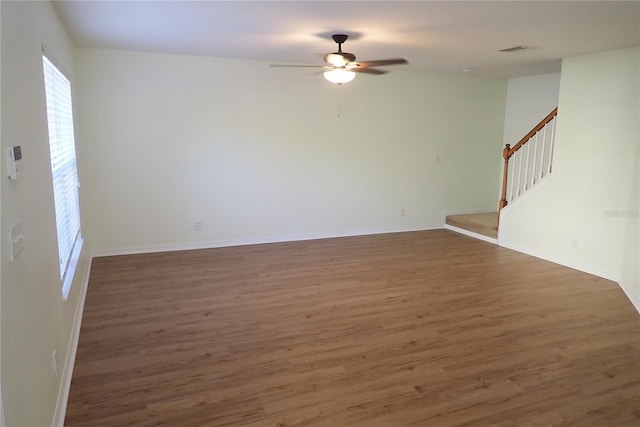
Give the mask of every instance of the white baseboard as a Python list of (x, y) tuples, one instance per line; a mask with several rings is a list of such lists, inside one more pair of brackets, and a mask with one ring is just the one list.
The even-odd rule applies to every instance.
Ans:
[(488, 242), (488, 243), (497, 244), (499, 240), (484, 235), (467, 230), (447, 224), (445, 223), (444, 228), (464, 235)]
[(619, 277), (609, 271), (601, 270), (585, 264), (572, 261), (551, 256), (548, 254), (529, 248), (504, 242), (504, 239), (499, 239), (498, 244), (503, 247), (538, 258), (557, 264), (580, 271), (612, 281), (619, 282)]
[(640, 314), (640, 301), (635, 301), (625, 288), (621, 283), (622, 282), (618, 282), (618, 284), (629, 300), (638, 313)]
[(259, 237), (185, 243), (181, 244), (153, 245), (133, 247), (98, 249), (93, 252), (93, 257), (111, 256), (174, 251), (206, 249), (272, 243), (300, 241), (368, 235), (430, 230), (443, 228), (440, 224), (433, 224), (429, 225), (411, 225), (407, 226), (357, 230), (338, 232), (315, 233), (303, 234)]
[(6, 423), (4, 413), (3, 397), (1, 385), (2, 383), (1, 375), (0, 377), (0, 427), (5, 427)]
[(63, 427), (65, 418), (72, 377), (78, 345), (82, 319), (92, 262), (92, 258), (89, 257), (80, 283), (81, 287), (76, 305), (71, 333), (68, 344), (60, 385), (56, 406), (52, 423), (52, 427)]
[(580, 271), (599, 277), (616, 282), (637, 311), (640, 313), (640, 301), (635, 301), (622, 285), (619, 276), (611, 272), (595, 268), (589, 265), (574, 262), (554, 257), (529, 248), (504, 243), (503, 239), (500, 239), (498, 244), (503, 247), (538, 258), (560, 265)]

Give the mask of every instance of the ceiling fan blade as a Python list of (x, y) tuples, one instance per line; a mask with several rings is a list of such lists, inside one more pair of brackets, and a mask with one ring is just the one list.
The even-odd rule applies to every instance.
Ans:
[(360, 73), (364, 73), (378, 75), (389, 73), (386, 71), (373, 68), (353, 68), (349, 70), (355, 72)]
[(324, 68), (327, 66), (323, 65), (307, 65), (301, 64), (303, 65), (287, 64), (271, 64), (268, 66), (272, 67), (276, 67), (281, 68), (285, 67), (298, 68)]
[(377, 60), (363, 61), (358, 61), (357, 63), (359, 67), (369, 67), (376, 66), (393, 65), (406, 64), (409, 62), (405, 59), (401, 58), (394, 58), (392, 59)]

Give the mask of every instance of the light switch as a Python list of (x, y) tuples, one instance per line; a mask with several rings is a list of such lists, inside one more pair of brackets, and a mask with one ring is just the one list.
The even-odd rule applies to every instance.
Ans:
[(22, 229), (22, 221), (19, 220), (15, 222), (13, 226), (9, 229), (10, 251), (10, 261), (13, 262), (24, 247), (24, 237)]

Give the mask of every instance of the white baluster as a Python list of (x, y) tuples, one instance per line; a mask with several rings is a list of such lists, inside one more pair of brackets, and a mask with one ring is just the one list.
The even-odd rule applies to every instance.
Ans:
[(530, 187), (534, 187), (532, 186), (535, 185), (536, 181), (536, 163), (537, 155), (538, 139), (539, 131), (536, 135), (535, 143), (534, 148), (534, 156), (532, 162), (532, 173)]
[(523, 156), (521, 150), (518, 150), (519, 158), (518, 174), (518, 178), (517, 189), (516, 198), (520, 196), (521, 192), (521, 185), (522, 165), (522, 160)]
[(548, 172), (546, 173), (551, 173), (552, 168), (553, 152), (554, 143), (555, 137), (556, 119), (554, 116), (554, 118), (551, 123), (552, 123), (552, 132), (550, 144), (549, 157)]
[(512, 160), (510, 164), (510, 171), (511, 176), (509, 179), (510, 189), (509, 193), (510, 193), (508, 201), (511, 202), (517, 197), (517, 193), (514, 197), (514, 192), (516, 188), (515, 183), (516, 171), (517, 167), (516, 162), (516, 157), (518, 154), (518, 152), (515, 152), (512, 157)]
[(529, 163), (531, 155), (531, 141), (533, 138), (532, 136), (527, 143), (527, 159), (524, 164), (524, 181), (522, 184), (522, 190), (523, 194), (528, 188), (527, 183), (528, 185), (529, 175)]
[(543, 128), (543, 135), (541, 151), (540, 171), (540, 175), (539, 179), (541, 180), (544, 176), (544, 162), (545, 154), (546, 132), (548, 124)]

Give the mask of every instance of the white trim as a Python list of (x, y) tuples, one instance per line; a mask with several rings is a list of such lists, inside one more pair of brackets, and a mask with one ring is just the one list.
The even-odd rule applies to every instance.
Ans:
[(503, 247), (528, 255), (548, 261), (560, 265), (580, 271), (612, 281), (619, 282), (619, 277), (611, 272), (603, 270), (595, 269), (586, 264), (553, 257), (533, 249), (517, 245), (507, 244), (501, 241), (498, 244)]
[(272, 243), (301, 241), (367, 235), (430, 230), (439, 229), (443, 227), (437, 223), (430, 225), (416, 225), (375, 229), (356, 230), (352, 231), (302, 234), (293, 235), (271, 236), (208, 241), (179, 244), (155, 245), (132, 247), (113, 248), (99, 249), (94, 251), (92, 255), (94, 257), (123, 255), (175, 251), (219, 248), (226, 247)]
[(91, 256), (86, 264), (81, 281), (81, 286), (75, 311), (71, 334), (68, 344), (60, 386), (58, 394), (56, 406), (52, 422), (52, 427), (62, 427), (64, 423), (71, 384), (72, 377), (78, 345), (82, 319), (92, 262)]
[(550, 172), (541, 179), (535, 185), (519, 196), (514, 200), (506, 205), (500, 212), (501, 214), (509, 212), (510, 208), (515, 207), (523, 203), (533, 196), (541, 190), (552, 181), (552, 173)]
[(5, 427), (6, 423), (4, 413), (3, 397), (1, 383), (2, 385), (1, 375), (0, 378), (0, 427)]
[(636, 302), (628, 292), (626, 291), (624, 286), (622, 286), (620, 281), (617, 282), (619, 286), (625, 294), (636, 310), (640, 315), (640, 301)]
[(68, 266), (66, 270), (65, 276), (62, 283), (62, 292), (63, 300), (67, 301), (69, 293), (76, 271), (81, 252), (82, 252), (83, 243), (84, 241), (80, 233), (77, 238), (71, 253)]
[(494, 244), (498, 244), (498, 240), (484, 235), (467, 230), (447, 224), (445, 223), (444, 228), (458, 233), (484, 241), (490, 243)]
[(620, 288), (636, 310), (640, 313), (640, 303), (634, 301), (632, 297), (621, 284), (620, 277), (612, 272), (593, 268), (593, 267), (585, 264), (556, 258), (552, 257), (532, 249), (516, 245), (509, 244), (505, 244), (501, 240), (498, 244), (503, 247), (528, 255), (538, 258), (560, 265), (602, 278), (615, 282)]

